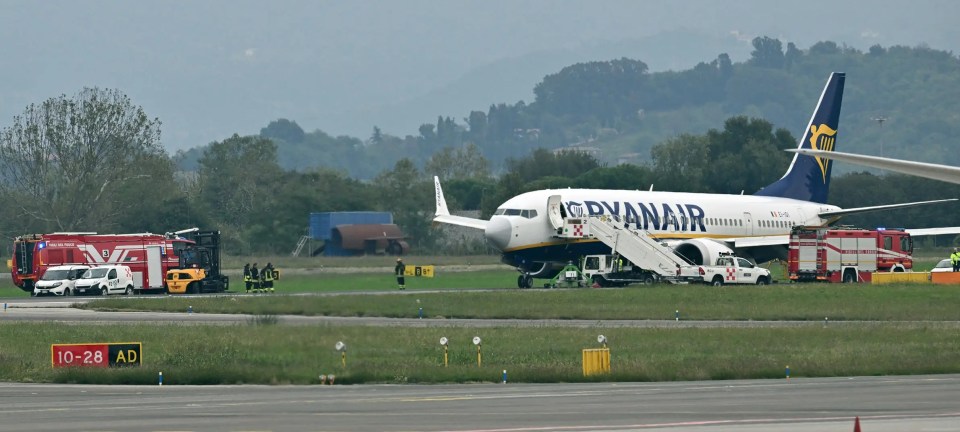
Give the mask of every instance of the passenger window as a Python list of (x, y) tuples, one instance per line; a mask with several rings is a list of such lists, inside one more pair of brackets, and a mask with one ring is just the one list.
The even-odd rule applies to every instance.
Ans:
[(892, 248), (892, 236), (884, 236), (883, 239), (884, 246), (882, 247), (887, 250), (891, 250)]
[(737, 258), (738, 265), (742, 268), (753, 268), (754, 266), (752, 263), (747, 260), (743, 258)]
[(117, 273), (116, 269), (112, 269), (109, 271), (108, 278), (111, 279), (117, 279)]

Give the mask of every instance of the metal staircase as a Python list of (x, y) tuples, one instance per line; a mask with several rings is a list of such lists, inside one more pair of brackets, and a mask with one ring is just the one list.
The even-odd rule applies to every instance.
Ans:
[(305, 245), (310, 238), (310, 237), (305, 235), (300, 238), (294, 251), (290, 254), (294, 257), (298, 257), (302, 250)]
[(568, 219), (565, 224), (572, 227), (561, 231), (571, 235), (560, 235), (560, 237), (575, 238), (592, 237), (602, 242), (611, 248), (612, 252), (622, 256), (638, 267), (658, 274), (663, 277), (676, 277), (679, 268), (692, 265), (676, 254), (673, 249), (663, 245), (651, 237), (648, 232), (632, 228), (627, 224), (608, 216), (598, 216), (575, 219)]

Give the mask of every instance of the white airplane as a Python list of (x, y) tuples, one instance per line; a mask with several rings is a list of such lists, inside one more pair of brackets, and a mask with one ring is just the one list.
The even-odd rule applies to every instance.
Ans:
[(830, 152), (808, 149), (792, 149), (788, 151), (805, 155), (868, 166), (887, 170), (956, 184), (960, 184), (960, 167), (919, 162), (907, 161), (873, 156), (836, 152)]
[[(831, 170), (831, 160), (797, 154), (783, 177), (752, 195), (710, 194), (628, 190), (567, 189), (531, 191), (514, 197), (501, 204), (489, 221), (451, 215), (447, 207), (439, 179), (435, 176), (436, 210), (434, 221), (484, 230), (487, 240), (502, 252), (501, 262), (515, 267), (522, 273), (518, 278), (518, 287), (531, 287), (533, 278), (551, 278), (569, 261), (576, 261), (582, 255), (610, 253), (609, 247), (594, 239), (564, 239), (555, 237), (565, 218), (592, 215), (616, 215), (671, 246), (678, 253), (698, 264), (715, 262), (720, 253), (732, 252), (762, 262), (778, 258), (785, 259), (791, 228), (798, 225), (826, 226), (847, 214), (906, 207), (953, 200), (928, 201), (848, 209), (826, 204)], [(845, 73), (832, 73), (798, 147), (832, 151), (836, 142)]]

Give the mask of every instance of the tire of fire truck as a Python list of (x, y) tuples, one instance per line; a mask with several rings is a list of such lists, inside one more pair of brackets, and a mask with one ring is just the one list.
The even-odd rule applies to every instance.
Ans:
[(769, 282), (766, 277), (759, 277), (757, 280), (756, 285), (761, 286), (767, 285)]
[(716, 286), (723, 286), (723, 279), (722, 277), (718, 275), (713, 278), (711, 282), (711, 285)]
[(851, 269), (844, 272), (842, 280), (843, 283), (855, 283), (857, 280), (856, 272)]
[(125, 290), (125, 295), (130, 296), (134, 295), (134, 290), (132, 285), (128, 285)]
[(891, 268), (891, 272), (904, 272), (906, 271), (905, 268), (900, 265), (895, 265), (895, 266)]

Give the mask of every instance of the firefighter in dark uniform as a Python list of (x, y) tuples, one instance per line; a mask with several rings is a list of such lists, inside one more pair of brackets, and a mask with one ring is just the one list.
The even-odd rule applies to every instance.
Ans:
[(250, 269), (250, 277), (253, 287), (254, 292), (260, 292), (260, 273), (257, 267), (257, 263), (254, 263)]
[(243, 268), (243, 280), (245, 284), (246, 292), (249, 293), (252, 287), (252, 283), (250, 275), (250, 263), (246, 263)]
[(405, 280), (404, 276), (405, 272), (405, 266), (401, 258), (398, 258), (394, 271), (397, 279), (398, 286), (400, 290), (405, 290)]
[(268, 262), (266, 266), (261, 273), (262, 277), (262, 287), (265, 292), (274, 292), (273, 283), (274, 285), (274, 269), (271, 263)]

